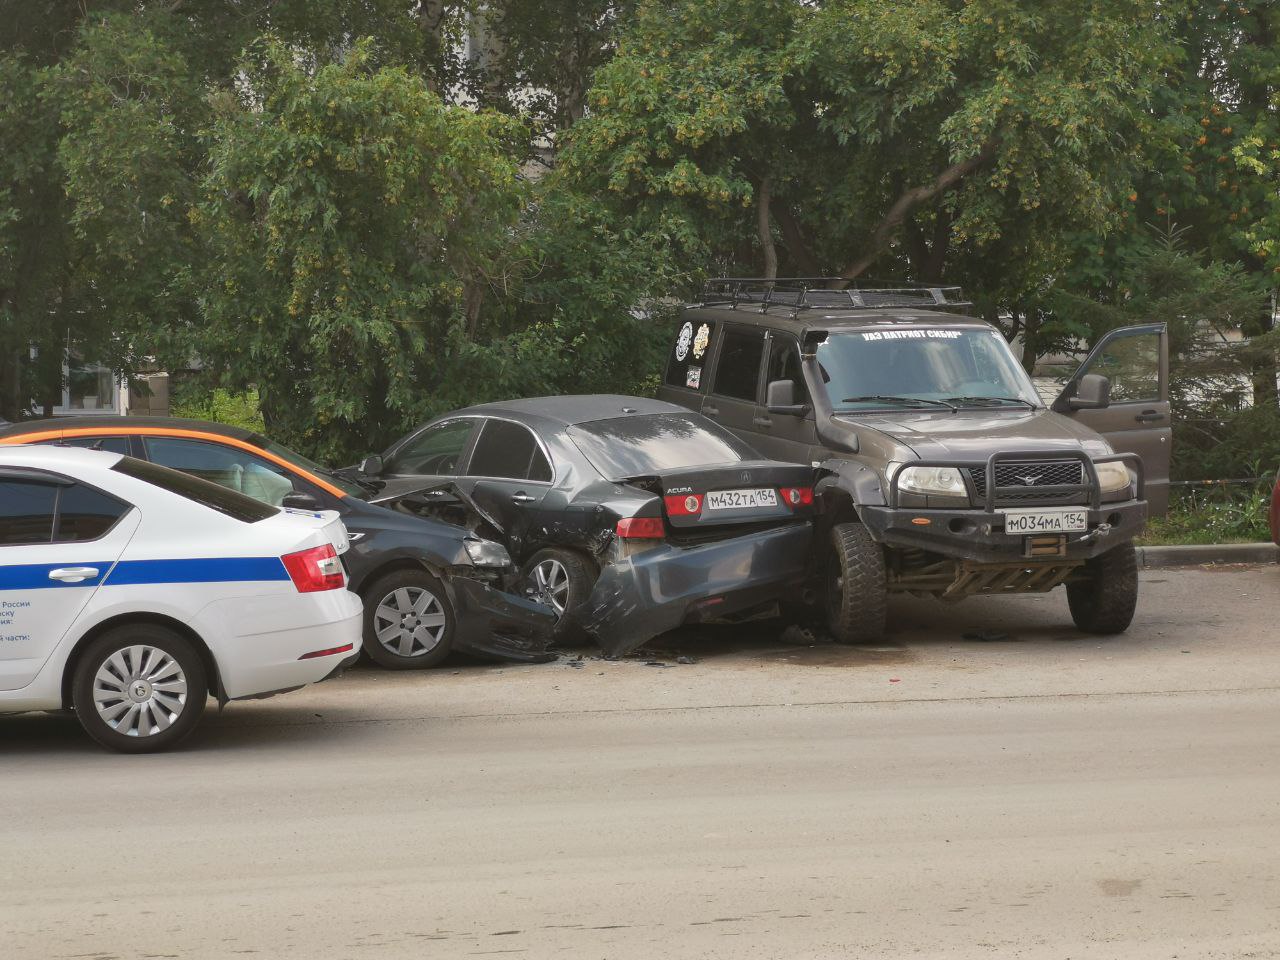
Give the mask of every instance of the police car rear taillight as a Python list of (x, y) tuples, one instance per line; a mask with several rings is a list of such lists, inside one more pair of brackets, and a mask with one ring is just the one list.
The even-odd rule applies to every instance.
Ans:
[(315, 592), (343, 588), (345, 584), (344, 572), (340, 561), (332, 544), (325, 545), (285, 555), (281, 559), (298, 592)]

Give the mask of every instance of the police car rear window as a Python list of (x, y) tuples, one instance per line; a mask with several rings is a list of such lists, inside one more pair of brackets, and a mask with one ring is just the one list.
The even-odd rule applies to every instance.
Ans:
[(117, 472), (136, 478), (245, 523), (253, 523), (279, 514), (279, 509), (237, 492), (208, 481), (171, 469), (129, 457), (124, 457), (111, 468)]

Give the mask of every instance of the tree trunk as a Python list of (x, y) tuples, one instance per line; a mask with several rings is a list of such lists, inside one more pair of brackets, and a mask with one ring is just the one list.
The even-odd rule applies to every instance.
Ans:
[(785, 202), (777, 201), (771, 205), (771, 212), (781, 228), (784, 245), (799, 274), (808, 277), (818, 277), (821, 273), (821, 267), (805, 241), (800, 224)]
[(995, 138), (986, 142), (976, 155), (947, 167), (930, 183), (914, 187), (900, 194), (880, 223), (873, 232), (864, 252), (840, 274), (842, 280), (832, 285), (836, 289), (842, 289), (871, 266), (888, 247), (909, 214), (920, 205), (949, 190), (970, 174), (988, 163), (994, 158), (997, 144)]
[(765, 177), (761, 180), (757, 193), (757, 228), (763, 253), (764, 267), (763, 277), (770, 279), (777, 278), (777, 254), (772, 235), (772, 228), (770, 212), (770, 179)]

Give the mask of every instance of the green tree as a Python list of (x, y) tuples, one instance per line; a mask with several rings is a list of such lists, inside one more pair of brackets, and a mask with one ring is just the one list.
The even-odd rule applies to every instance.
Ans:
[[(975, 280), (991, 300), (1007, 301), (1039, 282), (1060, 261), (1067, 233), (1106, 221), (1111, 199), (1128, 189), (1132, 151), (1145, 121), (1142, 111), (1170, 55), (1153, 0), (1094, 0), (1083, 7), (1004, 0), (979, 5), (952, 0), (839, 0), (815, 6), (790, 0), (684, 0), (675, 4), (642, 3), (614, 58), (596, 74), (589, 116), (574, 129), (565, 162), (587, 188), (614, 197), (618, 211), (641, 222), (681, 224), (680, 240), (702, 264), (760, 270), (778, 261), (792, 274), (838, 273), (850, 281), (872, 271), (924, 279)], [(993, 254), (1012, 270), (991, 270)]]

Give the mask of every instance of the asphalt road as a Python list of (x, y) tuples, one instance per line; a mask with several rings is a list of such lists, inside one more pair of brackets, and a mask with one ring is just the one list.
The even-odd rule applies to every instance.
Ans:
[(1085, 638), (1071, 631), (1063, 596), (897, 606), (893, 640), (877, 650), (783, 643), (773, 624), (685, 633), (668, 642), (652, 662), (585, 659), (532, 667), (456, 664), (426, 675), (361, 670), (311, 690), (213, 713), (182, 752), (131, 759), (100, 753), (63, 717), (0, 719), (0, 958), (443, 958), (481, 956), (617, 958), (1006, 957), (1280, 957), (1280, 567), (1146, 572), (1137, 625), (1120, 639)]

